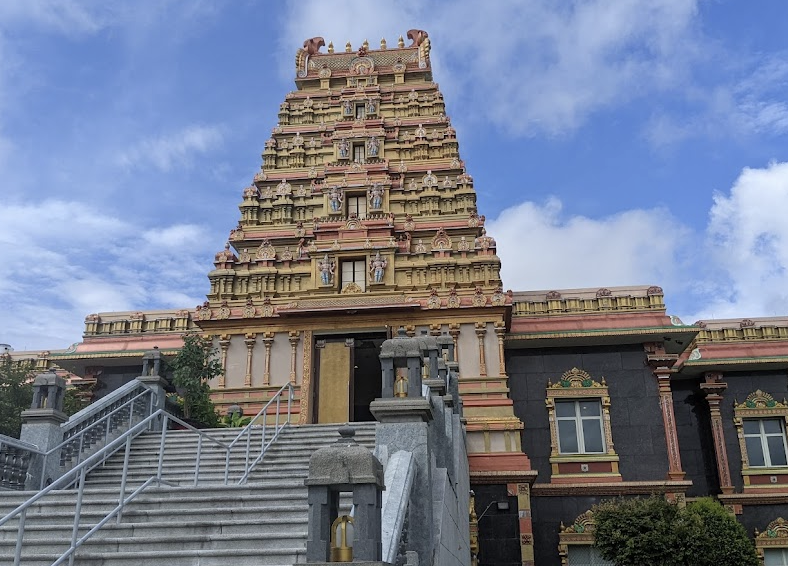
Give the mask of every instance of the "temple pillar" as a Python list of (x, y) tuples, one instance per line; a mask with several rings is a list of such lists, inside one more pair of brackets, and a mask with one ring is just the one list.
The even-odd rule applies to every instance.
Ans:
[(477, 322), (475, 325), (475, 330), (479, 343), (479, 375), (483, 377), (487, 376), (484, 339), (485, 335), (487, 331), (485, 322)]
[(449, 329), (449, 333), (454, 343), (454, 359), (459, 361), (459, 354), (458, 343), (460, 331), (460, 323), (449, 323), (448, 327)]
[(256, 341), (256, 333), (250, 333), (245, 335), (245, 344), (247, 348), (246, 371), (244, 384), (249, 388), (252, 384), (252, 371), (253, 351)]
[(723, 494), (730, 494), (734, 492), (734, 487), (731, 480), (723, 427), (720, 405), (723, 398), (722, 395), (728, 384), (722, 381), (723, 374), (719, 372), (705, 372), (705, 383), (700, 384), (701, 390), (705, 392), (710, 411), (711, 426), (720, 488)]
[(222, 369), (222, 373), (219, 377), (218, 387), (222, 388), (225, 387), (227, 367), (227, 353), (231, 342), (229, 334), (223, 334), (219, 336), (220, 356), (220, 361)]
[(300, 331), (290, 331), (288, 337), (291, 347), (291, 359), (289, 379), (291, 384), (295, 385), (296, 381), (296, 377), (297, 347), (300, 340)]
[(504, 340), (506, 332), (506, 324), (502, 321), (497, 321), (494, 323), (495, 331), (497, 336), (498, 344), (499, 368), (500, 368), (499, 373), (501, 377), (507, 377), (505, 362), (505, 349)]
[(263, 339), (265, 350), (264, 367), (263, 382), (263, 386), (270, 386), (270, 374), (271, 354), (271, 350), (274, 338), (274, 332), (265, 332), (263, 335)]
[(672, 367), (679, 357), (675, 354), (667, 354), (662, 343), (648, 343), (644, 345), (647, 354), (647, 360), (657, 380), (662, 415), (667, 447), (669, 471), (668, 478), (674, 481), (684, 480), (685, 473), (682, 468), (673, 404), (672, 390), (670, 384), (670, 378), (673, 371)]

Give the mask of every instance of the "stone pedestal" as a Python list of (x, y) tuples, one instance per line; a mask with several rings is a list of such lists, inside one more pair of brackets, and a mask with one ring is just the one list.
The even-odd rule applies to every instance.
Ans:
[(370, 405), (371, 411), (380, 424), (376, 427), (376, 445), (386, 445), (390, 455), (402, 450), (412, 453), (416, 467), (416, 473), (410, 498), (408, 515), (409, 523), (409, 541), (408, 548), (418, 553), (420, 563), (430, 564), (434, 542), (434, 533), (432, 491), (432, 480), (433, 440), (429, 431), (429, 424), (433, 419), (433, 412), (428, 398), (406, 398), (376, 399)]
[[(153, 394), (153, 403), (152, 412), (165, 408), (166, 396), (166, 388), (169, 384), (168, 380), (163, 377), (156, 375), (145, 375), (137, 377), (137, 380), (143, 383), (151, 389)], [(160, 431), (162, 427), (162, 419), (158, 419), (152, 425), (151, 430)]]
[[(37, 446), (42, 452), (46, 452), (60, 444), (63, 440), (63, 433), (60, 425), (68, 420), (68, 416), (60, 410), (44, 408), (27, 410), (21, 413), (23, 422), (20, 437), (21, 441)], [(25, 486), (29, 490), (38, 490), (42, 484), (46, 486), (60, 476), (59, 469), (59, 454), (53, 453), (43, 463), (40, 458), (35, 458), (31, 461)]]

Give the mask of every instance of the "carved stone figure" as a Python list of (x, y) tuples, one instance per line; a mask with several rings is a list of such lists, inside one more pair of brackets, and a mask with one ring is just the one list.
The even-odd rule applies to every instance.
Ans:
[(419, 46), (423, 43), (424, 40), (428, 37), (428, 33), (426, 31), (417, 29), (412, 29), (407, 32), (407, 38), (413, 41), (410, 47)]
[(336, 187), (332, 187), (328, 195), (330, 208), (332, 212), (341, 212), (342, 208), (343, 198), (343, 192)]
[(375, 100), (374, 99), (370, 99), (367, 104), (367, 113), (370, 114), (375, 114), (377, 111), (377, 104)]
[(348, 99), (343, 102), (343, 115), (346, 116), (352, 116), (353, 114), (353, 108), (351, 103)]
[(373, 157), (377, 157), (378, 155), (380, 145), (378, 140), (376, 136), (372, 136), (367, 142), (366, 146), (367, 150), (368, 156)]
[(374, 183), (372, 187), (368, 190), (368, 197), (370, 204), (370, 208), (374, 210), (378, 210), (382, 207), (383, 195), (383, 190), (380, 183)]
[(339, 157), (345, 159), (349, 157), (349, 142), (345, 139), (341, 139), (338, 145)]
[(328, 254), (325, 254), (324, 258), (318, 261), (318, 271), (320, 272), (321, 282), (324, 285), (329, 285), (333, 283), (333, 279), (335, 268), (334, 261), (329, 258)]
[[(319, 53), (321, 47), (326, 45), (323, 37), (318, 36), (304, 41), (303, 47), (307, 54), (311, 56)], [(408, 37), (410, 38), (410, 34)]]
[(381, 257), (380, 252), (377, 252), (374, 258), (370, 260), (370, 271), (372, 279), (376, 284), (382, 282), (385, 274), (385, 269), (387, 266), (387, 260)]

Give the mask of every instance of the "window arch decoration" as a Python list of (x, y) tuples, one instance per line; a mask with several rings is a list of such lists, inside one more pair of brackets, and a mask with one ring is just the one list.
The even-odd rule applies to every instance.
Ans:
[(751, 493), (773, 493), (777, 491), (785, 492), (788, 488), (788, 442), (786, 442), (786, 430), (788, 430), (788, 402), (776, 400), (768, 393), (758, 389), (748, 395), (742, 403), (734, 402), (734, 420), (740, 448), (744, 490)]
[[(546, 404), (550, 429), (551, 447), (550, 461), (552, 470), (551, 483), (580, 483), (622, 481), (618, 466), (619, 458), (614, 449), (610, 417), (610, 394), (604, 376), (597, 381), (584, 371), (575, 367), (562, 374), (559, 380), (554, 384), (548, 380), (546, 395)], [(587, 426), (594, 430), (594, 434), (600, 436), (595, 440), (602, 443), (602, 447), (588, 450), (579, 439), (577, 450), (562, 450), (561, 429), (566, 433), (568, 420), (571, 429), (571, 417), (562, 416), (567, 410), (571, 411), (573, 404), (577, 407), (577, 435), (582, 437), (583, 431)], [(592, 416), (583, 416), (583, 412), (591, 410)], [(564, 421), (563, 428), (558, 421)]]
[(760, 532), (756, 529), (755, 536), (755, 544), (757, 553), (762, 562), (765, 561), (766, 555), (769, 551), (776, 552), (779, 557), (780, 553), (788, 554), (788, 521), (780, 517), (768, 524), (764, 531)]
[(610, 563), (601, 559), (593, 548), (595, 527), (593, 511), (589, 510), (579, 515), (571, 525), (566, 526), (561, 522), (559, 533), (558, 553), (561, 561), (561, 566), (570, 566), (577, 563), (606, 565)]

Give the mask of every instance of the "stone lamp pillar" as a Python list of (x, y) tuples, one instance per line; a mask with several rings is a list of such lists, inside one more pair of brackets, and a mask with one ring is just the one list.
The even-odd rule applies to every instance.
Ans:
[(355, 515), (353, 519), (354, 527), (354, 538), (352, 548), (352, 562), (382, 563), (382, 534), (381, 525), (382, 493), (384, 486), (382, 465), (368, 449), (357, 444), (353, 438), (355, 430), (346, 424), (338, 430), (341, 438), (332, 445), (318, 450), (310, 457), (308, 477), (304, 482), (308, 489), (309, 516), (306, 554), (308, 563), (326, 564), (330, 559), (331, 529), (339, 514), (339, 496), (341, 492), (352, 492)]
[(440, 356), (440, 350), (436, 337), (430, 336), (425, 331), (422, 335), (417, 337), (422, 355), (428, 368), (428, 379), (438, 379), (438, 359)]
[[(37, 446), (41, 451), (46, 452), (63, 442), (63, 434), (60, 425), (68, 420), (67, 415), (62, 411), (66, 386), (66, 381), (53, 371), (39, 374), (35, 378), (33, 384), (33, 400), (30, 409), (23, 411), (21, 415), (23, 421), (20, 437), (21, 441)], [(48, 458), (42, 470), (41, 465), (31, 465), (29, 475), (26, 484), (27, 489), (38, 489), (43, 475), (45, 482), (59, 478), (59, 458), (56, 454)]]
[[(152, 391), (154, 396), (153, 411), (165, 408), (166, 393), (166, 389), (169, 384), (168, 380), (161, 374), (163, 369), (162, 364), (163, 359), (160, 351), (156, 345), (150, 350), (143, 355), (142, 373), (137, 379), (149, 387)], [(161, 420), (157, 420), (153, 425), (152, 430), (161, 430)]]
[(408, 337), (404, 329), (400, 328), (396, 337), (384, 341), (381, 347), (380, 357), (382, 372), (382, 398), (391, 398), (395, 396), (395, 387), (398, 377), (398, 370), (405, 373), (407, 380), (407, 397), (421, 397), (422, 374), (423, 358), (418, 339)]
[(444, 333), (439, 336), (436, 339), (441, 355), (446, 362), (455, 362), (455, 352), (454, 341), (448, 333)]

